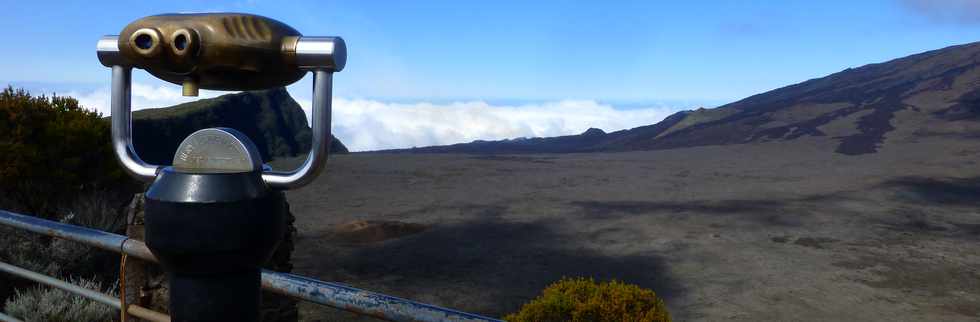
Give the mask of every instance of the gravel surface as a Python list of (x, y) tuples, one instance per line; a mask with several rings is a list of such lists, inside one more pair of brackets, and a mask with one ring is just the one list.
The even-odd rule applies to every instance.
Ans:
[[(530, 155), (419, 155), (353, 154), (332, 157), (324, 174), (311, 186), (287, 193), (300, 229), (294, 259), (296, 273), (439, 305), (497, 317), (514, 311), (548, 285), (564, 276), (590, 276), (600, 279), (618, 279), (655, 290), (666, 301), (676, 321), (975, 321), (980, 318), (980, 173), (977, 163), (980, 147), (976, 141), (932, 137), (886, 145), (878, 153), (854, 156), (832, 153), (837, 143), (827, 138), (804, 138), (782, 143), (766, 143), (621, 153)], [(332, 309), (304, 304), (301, 310), (305, 321), (348, 320), (358, 318)]]

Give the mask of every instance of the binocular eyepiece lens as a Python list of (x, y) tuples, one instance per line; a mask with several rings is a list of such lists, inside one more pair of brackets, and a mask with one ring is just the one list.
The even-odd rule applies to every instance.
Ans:
[(160, 51), (160, 44), (161, 38), (157, 30), (149, 28), (143, 28), (133, 33), (129, 41), (131, 47), (140, 55), (146, 58), (155, 58)]
[(153, 41), (152, 37), (147, 34), (140, 34), (135, 38), (134, 42), (137, 47), (141, 49), (147, 50), (153, 47)]
[(170, 44), (172, 52), (180, 59), (184, 59), (193, 55), (199, 45), (198, 37), (196, 31), (181, 28), (173, 32), (170, 37)]
[(187, 36), (183, 34), (178, 34), (174, 39), (174, 45), (176, 49), (182, 51), (186, 49), (188, 41)]

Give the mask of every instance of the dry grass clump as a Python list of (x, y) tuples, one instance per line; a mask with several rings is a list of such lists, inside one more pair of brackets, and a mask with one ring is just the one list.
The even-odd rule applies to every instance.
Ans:
[(667, 322), (671, 320), (663, 301), (651, 290), (617, 281), (597, 283), (592, 279), (580, 278), (570, 278), (559, 281), (545, 288), (541, 296), (524, 305), (519, 312), (504, 317), (506, 321), (517, 322), (529, 321), (538, 322), (579, 321), (615, 322), (634, 321)]
[[(80, 297), (58, 289), (36, 286), (25, 291), (17, 290), (16, 295), (5, 303), (4, 311), (8, 314), (28, 322), (96, 322), (113, 321), (117, 316), (116, 311), (109, 306)], [(78, 278), (69, 280), (70, 283), (86, 288), (110, 294), (110, 296), (118, 296), (115, 285), (105, 288), (96, 280)]]
[[(73, 282), (87, 288), (100, 289), (99, 280), (112, 281), (117, 279), (118, 255), (91, 247), (78, 242), (55, 238), (0, 225), (0, 261), (53, 277), (83, 276), (88, 277), (83, 279), (75, 278)], [(85, 299), (68, 295), (64, 291), (36, 287), (22, 278), (12, 275), (0, 274), (0, 285), (7, 285), (8, 289), (0, 289), (0, 304), (6, 303), (3, 311), (27, 321), (111, 321), (115, 315), (112, 309)], [(51, 219), (65, 223), (114, 232), (123, 227), (124, 221), (123, 214), (110, 197), (104, 194), (92, 193), (78, 196)]]
[[(0, 226), (0, 249), (0, 260), (27, 269), (48, 275), (59, 276), (68, 273), (85, 276), (102, 273), (107, 262), (114, 262), (118, 260), (117, 255), (96, 249), (78, 242), (45, 236), (38, 234), (4, 226)], [(64, 223), (113, 232), (123, 227), (124, 215), (116, 205), (117, 203), (104, 194), (93, 193), (82, 195), (76, 198), (52, 219)]]

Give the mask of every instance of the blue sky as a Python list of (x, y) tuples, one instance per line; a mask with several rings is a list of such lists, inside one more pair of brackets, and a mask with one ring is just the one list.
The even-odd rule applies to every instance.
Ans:
[[(614, 110), (658, 109), (641, 122), (653, 123), (671, 111), (703, 105), (711, 106), (848, 68), (948, 46), (980, 40), (980, 0), (776, 1), (592, 1), (256, 1), (215, 1), (117, 2), (103, 1), (6, 1), (0, 17), (0, 34), (7, 40), (0, 43), (0, 81), (34, 90), (89, 95), (89, 105), (100, 108), (96, 98), (108, 83), (108, 70), (96, 62), (94, 43), (103, 34), (116, 34), (125, 24), (142, 16), (171, 12), (233, 11), (260, 14), (286, 22), (307, 35), (338, 35), (347, 39), (350, 63), (335, 79), (335, 95), (347, 102), (374, 102), (402, 107), (410, 115), (414, 104), (426, 104), (449, 110), (455, 104), (485, 103), (491, 112), (498, 107), (525, 112), (564, 102), (590, 102), (597, 107)], [(444, 134), (452, 139), (411, 142), (366, 143), (361, 149), (450, 142), (515, 134), (530, 136), (572, 133), (587, 125), (579, 121), (544, 132), (524, 131)], [(178, 100), (152, 98), (170, 95), (179, 89), (139, 73), (134, 81), (146, 85), (147, 107)], [(308, 100), (309, 79), (289, 88), (299, 102)], [(605, 120), (609, 127), (644, 125)], [(629, 117), (613, 113), (603, 117)]]

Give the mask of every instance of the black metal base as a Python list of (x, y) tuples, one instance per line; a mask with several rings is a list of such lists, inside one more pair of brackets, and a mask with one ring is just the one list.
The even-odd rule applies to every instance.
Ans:
[(261, 297), (260, 285), (261, 279), (259, 269), (250, 272), (234, 273), (228, 273), (217, 275), (188, 275), (168, 274), (170, 289), (170, 301), (169, 306), (172, 322), (194, 322), (231, 321), (258, 322)]
[(170, 279), (170, 310), (172, 321), (183, 322), (227, 321), (259, 321), (260, 288), (261, 278), (259, 269), (269, 258), (286, 230), (284, 196), (281, 192), (270, 190), (262, 180), (260, 172), (200, 174), (178, 172), (169, 167), (162, 170), (146, 194), (145, 212), (146, 244), (158, 259)]

